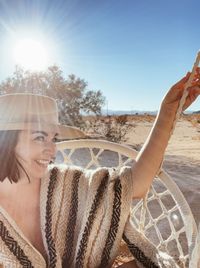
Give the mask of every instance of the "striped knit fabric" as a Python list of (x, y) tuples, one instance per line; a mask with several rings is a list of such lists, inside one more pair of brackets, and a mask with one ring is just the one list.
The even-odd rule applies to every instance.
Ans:
[(0, 264), (5, 268), (33, 268), (67, 268), (74, 267), (78, 268), (85, 267), (110, 267), (118, 253), (120, 242), (122, 238), (125, 240), (134, 256), (138, 259), (138, 265), (141, 267), (149, 267), (153, 268), (162, 267), (175, 267), (168, 257), (157, 252), (157, 250), (135, 230), (129, 219), (133, 188), (131, 169), (126, 167), (122, 168), (119, 172), (113, 169), (102, 168), (92, 171), (87, 170), (82, 170), (76, 167), (63, 166), (52, 166), (47, 175), (42, 181), (41, 186), (41, 198), (40, 202), (41, 216), (41, 228), (45, 247), (48, 257), (48, 263), (46, 263), (43, 257), (29, 242), (15, 223), (4, 210), (0, 206)]

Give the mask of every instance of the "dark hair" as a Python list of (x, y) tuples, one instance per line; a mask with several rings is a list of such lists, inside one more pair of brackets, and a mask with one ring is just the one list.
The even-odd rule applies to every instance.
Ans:
[(28, 177), (28, 175), (23, 167), (16, 157), (15, 150), (18, 140), (18, 138), (20, 130), (7, 130), (5, 131), (0, 131), (0, 181), (3, 181), (6, 177), (10, 180), (11, 184), (13, 182), (18, 182), (20, 175), (19, 167), (21, 167), (24, 172)]

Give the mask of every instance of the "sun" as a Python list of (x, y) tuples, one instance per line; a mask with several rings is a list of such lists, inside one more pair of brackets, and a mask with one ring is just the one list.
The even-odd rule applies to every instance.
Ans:
[(48, 54), (48, 48), (41, 42), (37, 40), (29, 38), (25, 38), (17, 41), (16, 42), (14, 46), (13, 51), (14, 60), (17, 65), (19, 65), (27, 70), (41, 70), (47, 68), (48, 64), (49, 55)]

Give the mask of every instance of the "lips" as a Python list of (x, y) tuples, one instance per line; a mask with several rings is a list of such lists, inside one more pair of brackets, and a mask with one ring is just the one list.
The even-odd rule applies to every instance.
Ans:
[(35, 160), (35, 162), (39, 165), (43, 167), (47, 167), (49, 164), (51, 160), (47, 160), (41, 159), (39, 160)]

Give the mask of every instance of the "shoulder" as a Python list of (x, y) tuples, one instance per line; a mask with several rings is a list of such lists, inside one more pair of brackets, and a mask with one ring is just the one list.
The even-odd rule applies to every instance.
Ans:
[(102, 182), (103, 180), (106, 185), (107, 183), (111, 184), (119, 180), (120, 182), (123, 186), (127, 185), (127, 187), (131, 187), (132, 185), (132, 176), (131, 167), (123, 166), (125, 167), (117, 168), (113, 168), (101, 167), (94, 169), (90, 169), (82, 168), (78, 166), (71, 166), (64, 164), (55, 164), (49, 166), (49, 175), (50, 181), (55, 180), (60, 183), (65, 183), (63, 182), (69, 183), (75, 180), (77, 180), (77, 178), (90, 186), (94, 184), (99, 184), (104, 182)]
[(71, 166), (64, 164), (52, 164), (48, 166), (48, 171), (51, 175), (53, 173), (57, 176), (63, 176), (61, 177), (65, 176), (64, 177), (68, 174), (70, 173), (72, 174), (76, 172), (84, 173), (84, 169), (80, 167), (76, 166)]
[(64, 164), (54, 164), (49, 166), (48, 171), (49, 183), (52, 183), (50, 182), (55, 181), (55, 185), (61, 185), (65, 187), (66, 185), (73, 184), (73, 182), (79, 180), (83, 182), (88, 183), (89, 180), (93, 171), (76, 166), (72, 166)]
[(132, 172), (131, 171), (131, 167), (125, 166), (118, 168), (99, 167), (95, 169), (88, 169), (73, 165), (59, 164), (52, 164), (51, 166), (50, 164), (48, 169), (49, 173), (52, 173), (53, 172), (61, 176), (66, 176), (67, 172), (69, 174), (77, 173), (78, 172), (88, 178), (95, 177), (103, 176), (108, 176), (111, 180), (117, 177), (123, 178), (129, 176), (131, 176)]

